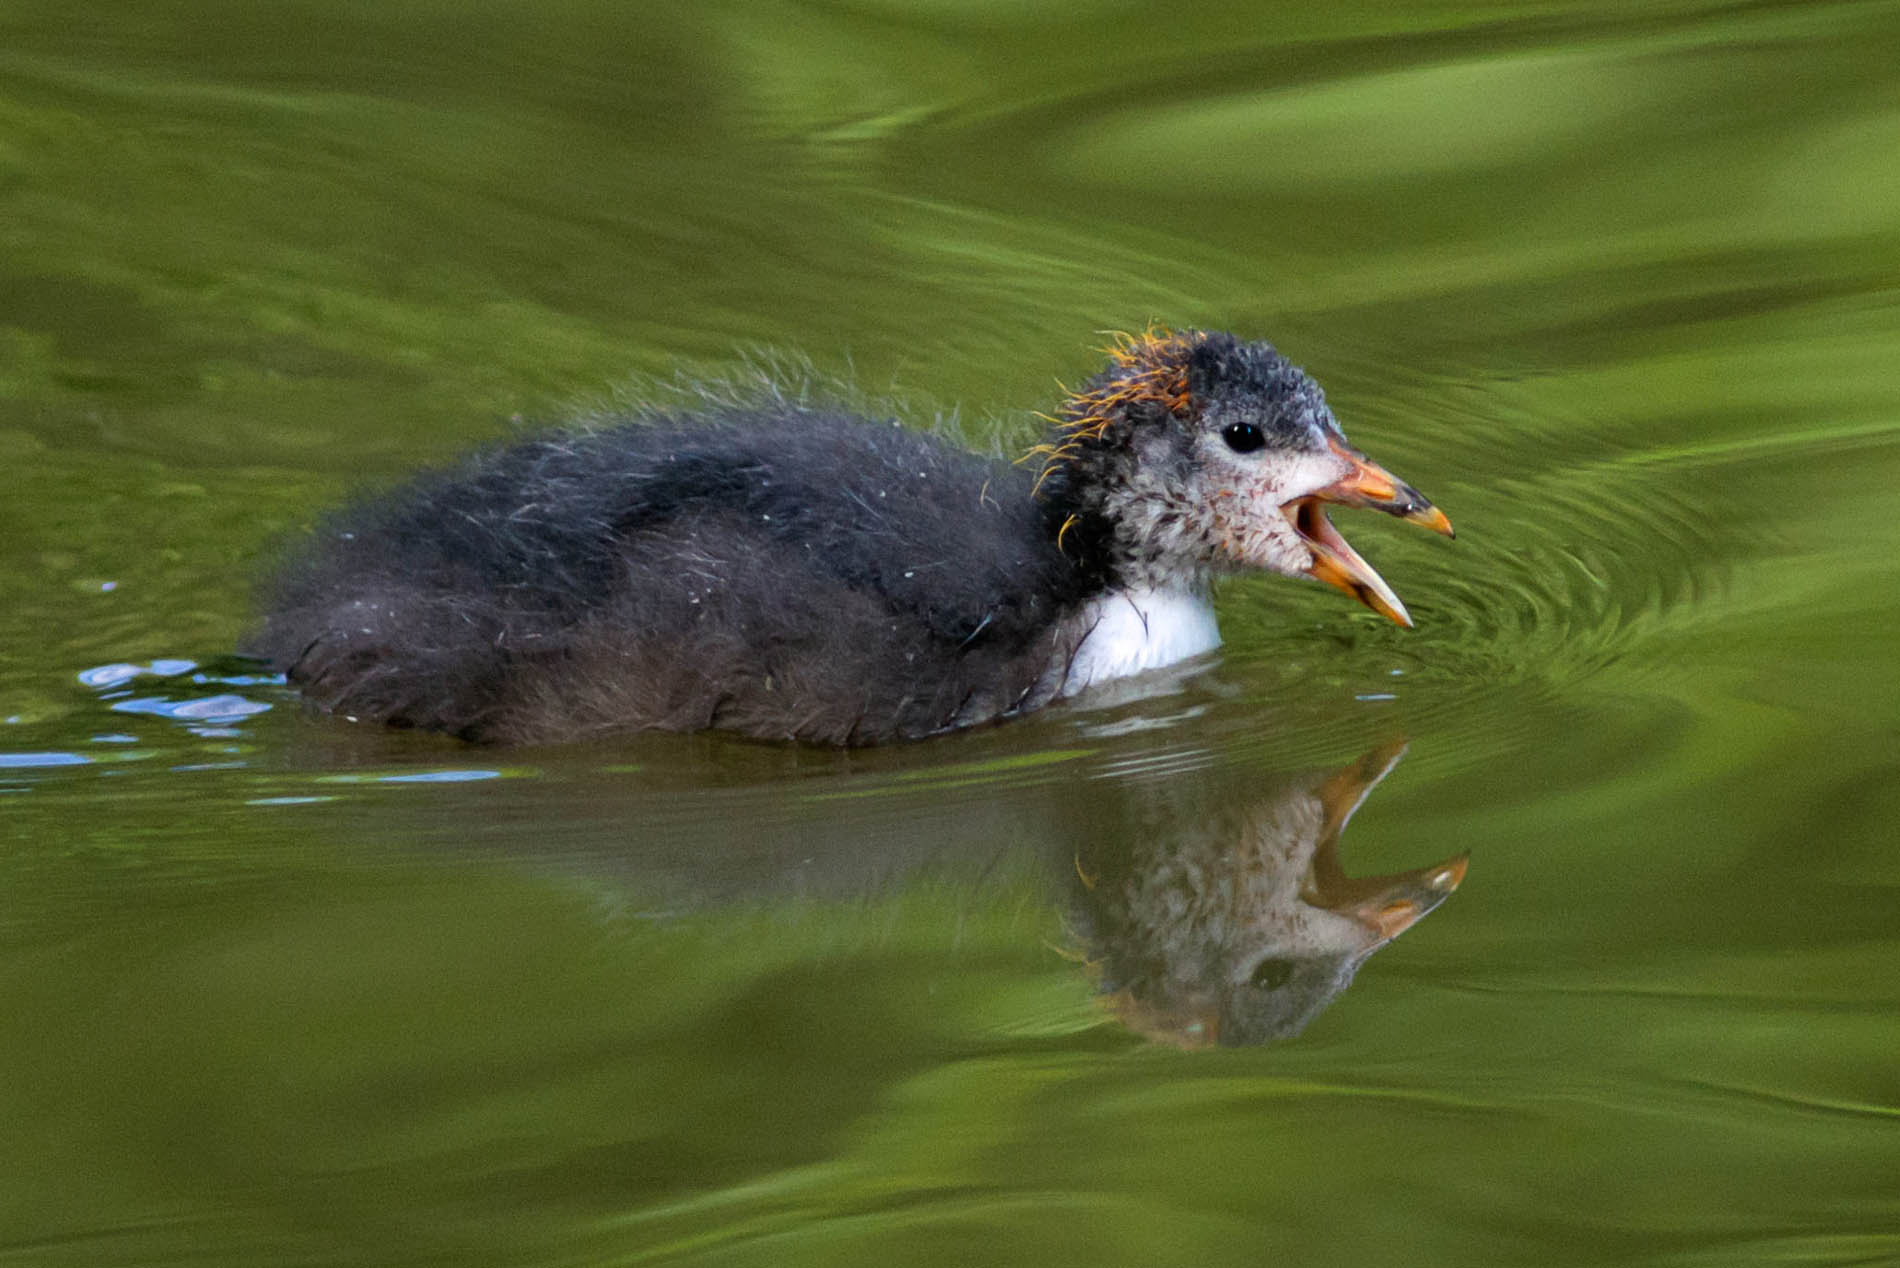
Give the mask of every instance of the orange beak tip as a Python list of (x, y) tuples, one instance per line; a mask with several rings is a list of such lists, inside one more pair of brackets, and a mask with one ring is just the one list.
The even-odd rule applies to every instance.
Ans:
[(1427, 881), (1428, 886), (1435, 891), (1446, 893), (1454, 892), (1463, 881), (1468, 871), (1469, 855), (1462, 855), (1442, 865)]
[(1428, 511), (1421, 512), (1416, 515), (1416, 520), (1420, 525), (1449, 539), (1455, 539), (1456, 533), (1447, 516), (1437, 506), (1431, 506)]

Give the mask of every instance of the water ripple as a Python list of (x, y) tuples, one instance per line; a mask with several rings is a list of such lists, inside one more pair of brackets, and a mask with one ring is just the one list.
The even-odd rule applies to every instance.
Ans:
[[(79, 671), (77, 681), (92, 688), (114, 713), (161, 717), (180, 724), (196, 735), (223, 739), (239, 734), (232, 725), (273, 709), (273, 704), (225, 688), (282, 685), (282, 676), (257, 672), (253, 662), (232, 658), (208, 664), (183, 658), (158, 658), (145, 665), (118, 661)], [(162, 688), (157, 693), (133, 695), (133, 684), (152, 682)], [(112, 742), (125, 742), (136, 737), (114, 737)]]

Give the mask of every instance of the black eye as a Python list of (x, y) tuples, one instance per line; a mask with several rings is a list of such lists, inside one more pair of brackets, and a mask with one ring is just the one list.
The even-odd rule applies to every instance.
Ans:
[(1250, 453), (1258, 450), (1265, 445), (1266, 439), (1260, 427), (1251, 423), (1234, 423), (1226, 426), (1221, 433), (1228, 446), (1237, 453)]
[(1295, 964), (1292, 960), (1269, 958), (1256, 966), (1250, 977), (1250, 985), (1256, 988), (1269, 991), (1278, 989), (1286, 984), (1295, 973)]

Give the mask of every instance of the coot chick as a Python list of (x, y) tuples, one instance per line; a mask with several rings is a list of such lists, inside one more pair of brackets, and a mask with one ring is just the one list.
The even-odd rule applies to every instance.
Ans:
[(1024, 712), (1097, 682), (1184, 660), (1219, 645), (1208, 589), (1216, 575), (1251, 568), (1325, 580), (1402, 625), (1411, 623), (1397, 596), (1329, 524), (1326, 503), (1374, 507), (1450, 535), (1449, 521), (1422, 496), (1348, 446), (1317, 385), (1270, 346), (1223, 333), (1155, 331), (1119, 340), (1103, 370), (1063, 401), (1031, 466), (980, 457), (900, 426), (775, 397), (754, 406), (718, 405), (557, 431), (489, 452), (333, 514), (266, 592), (266, 617), (246, 649), (271, 661), (317, 706), (348, 717), (496, 742), (546, 742), (644, 730), (724, 729), (756, 737), (854, 745), (919, 737)]

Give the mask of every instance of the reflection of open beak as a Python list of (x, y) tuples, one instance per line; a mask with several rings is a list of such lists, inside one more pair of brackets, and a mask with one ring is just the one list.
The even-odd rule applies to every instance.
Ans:
[(1449, 537), (1454, 535), (1449, 519), (1420, 493), (1336, 438), (1331, 443), (1334, 454), (1351, 465), (1346, 477), (1310, 495), (1285, 504), (1282, 509), (1314, 555), (1308, 574), (1337, 588), (1402, 626), (1410, 627), (1413, 623), (1398, 597), (1370, 565), (1344, 539), (1329, 521), (1323, 504), (1330, 503), (1374, 508), (1410, 521)]
[(1434, 865), (1389, 875), (1353, 878), (1345, 875), (1337, 860), (1337, 841), (1351, 815), (1403, 756), (1407, 745), (1395, 740), (1328, 776), (1316, 789), (1325, 814), (1325, 825), (1302, 899), (1311, 905), (1342, 914), (1365, 926), (1370, 936), (1367, 953), (1401, 933), (1444, 901), (1462, 882), (1468, 869), (1468, 855), (1461, 855)]
[(1438, 865), (1376, 879), (1383, 884), (1379, 889), (1348, 906), (1338, 908), (1339, 912), (1357, 920), (1376, 934), (1379, 944), (1397, 936), (1445, 900), (1464, 879), (1468, 865), (1468, 855), (1461, 855)]

